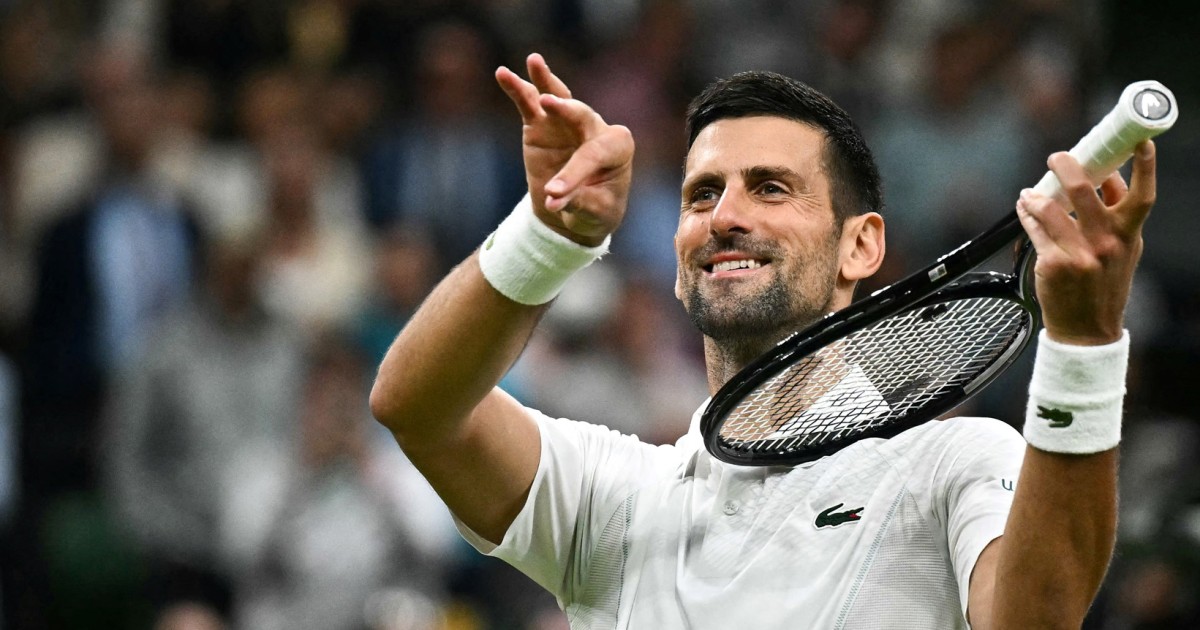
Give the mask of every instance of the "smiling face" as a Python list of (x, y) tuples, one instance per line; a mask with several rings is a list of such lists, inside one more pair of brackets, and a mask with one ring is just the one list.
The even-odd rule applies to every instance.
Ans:
[(832, 209), (830, 183), (823, 167), (824, 134), (813, 126), (780, 117), (754, 116), (718, 120), (703, 128), (690, 149), (685, 167), (680, 220), (675, 242), (679, 265), (676, 293), (694, 323), (709, 340), (746, 359), (754, 355), (839, 306), (839, 242), (842, 232)]

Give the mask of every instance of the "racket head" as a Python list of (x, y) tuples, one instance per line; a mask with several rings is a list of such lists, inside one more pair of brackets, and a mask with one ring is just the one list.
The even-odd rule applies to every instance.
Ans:
[(1040, 324), (1039, 311), (1031, 289), (1032, 249), (1027, 246), (1019, 257), (1016, 274), (969, 273), (912, 306), (895, 313), (861, 314), (847, 322), (832, 315), (786, 341), (740, 372), (718, 391), (702, 415), (701, 428), (707, 450), (721, 461), (739, 465), (797, 465), (829, 455), (863, 438), (886, 438), (933, 419), (959, 405), (1000, 375), (1026, 348)]

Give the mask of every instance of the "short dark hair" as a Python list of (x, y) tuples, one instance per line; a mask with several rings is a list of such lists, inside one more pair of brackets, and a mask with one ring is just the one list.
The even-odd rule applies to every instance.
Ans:
[(875, 161), (860, 132), (846, 112), (825, 95), (804, 83), (776, 73), (755, 71), (741, 73), (712, 82), (688, 106), (686, 127), (689, 151), (700, 131), (717, 120), (765, 115), (780, 117), (811, 125), (824, 132), (826, 139), (823, 155), (824, 167), (830, 181), (833, 210), (839, 220), (869, 212), (882, 210), (882, 184)]

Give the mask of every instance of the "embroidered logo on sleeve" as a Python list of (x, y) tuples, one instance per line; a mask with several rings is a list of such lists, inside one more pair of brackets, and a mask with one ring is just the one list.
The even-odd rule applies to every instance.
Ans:
[(835, 511), (844, 506), (842, 502), (819, 513), (814, 523), (816, 528), (829, 527), (836, 527), (843, 524), (855, 522), (861, 520), (861, 513), (866, 506), (840, 512)]
[(1050, 421), (1049, 428), (1064, 428), (1070, 426), (1073, 421), (1073, 413), (1057, 409), (1044, 407), (1039, 405), (1037, 416)]

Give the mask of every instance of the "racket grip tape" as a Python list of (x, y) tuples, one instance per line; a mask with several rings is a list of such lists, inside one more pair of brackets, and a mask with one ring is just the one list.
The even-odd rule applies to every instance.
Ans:
[[(1125, 88), (1116, 106), (1068, 152), (1082, 165), (1093, 185), (1097, 187), (1131, 157), (1137, 144), (1158, 135), (1171, 128), (1178, 117), (1178, 105), (1172, 92), (1158, 81), (1148, 80), (1132, 83)], [(1034, 188), (1036, 192), (1063, 200), (1064, 194), (1059, 181), (1053, 172), (1047, 172)]]

